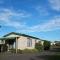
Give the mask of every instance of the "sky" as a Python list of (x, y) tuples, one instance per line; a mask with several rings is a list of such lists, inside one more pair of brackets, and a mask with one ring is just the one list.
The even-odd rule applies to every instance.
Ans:
[(44, 40), (54, 41), (58, 40), (56, 41), (60, 40), (60, 0), (0, 0), (0, 26), (1, 24), (0, 31), (0, 37), (8, 33), (13, 32), (23, 33), (29, 35), (37, 37)]

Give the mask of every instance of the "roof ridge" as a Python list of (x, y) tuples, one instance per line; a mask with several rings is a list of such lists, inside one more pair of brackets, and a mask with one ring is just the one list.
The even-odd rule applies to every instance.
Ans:
[(33, 36), (31, 36), (26, 34), (14, 32), (11, 32), (7, 34), (2, 37), (5, 37), (11, 34), (21, 35), (27, 37), (35, 38), (36, 39), (41, 39)]

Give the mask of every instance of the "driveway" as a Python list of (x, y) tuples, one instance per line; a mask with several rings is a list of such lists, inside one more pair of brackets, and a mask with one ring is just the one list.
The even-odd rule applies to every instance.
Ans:
[[(0, 60), (34, 60), (38, 59), (37, 56), (40, 56), (40, 53), (32, 54), (21, 54), (9, 53), (0, 53)], [(41, 55), (43, 54), (42, 52)], [(39, 60), (40, 60), (40, 59), (39, 58)]]
[[(0, 53), (0, 60), (46, 60), (46, 58), (55, 54), (55, 52), (46, 51), (44, 52), (33, 54), (20, 54), (8, 53)], [(59, 54), (59, 56), (60, 56), (60, 55)]]
[(18, 54), (6, 53), (1, 53), (0, 56), (0, 60), (32, 60), (32, 58), (36, 55), (34, 54)]

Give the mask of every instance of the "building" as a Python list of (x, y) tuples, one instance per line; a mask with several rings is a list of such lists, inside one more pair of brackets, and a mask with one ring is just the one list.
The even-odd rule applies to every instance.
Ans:
[(20, 50), (27, 49), (34, 49), (35, 47), (35, 43), (38, 43), (40, 40), (42, 45), (43, 45), (43, 41), (41, 39), (31, 36), (24, 34), (12, 32), (10, 33), (9, 33), (5, 35), (1, 38), (0, 39), (0, 51), (4, 50), (4, 49), (5, 46), (6, 47), (8, 48), (5, 48), (5, 50), (9, 50), (8, 51), (11, 49), (16, 49), (16, 53), (17, 51), (17, 49), (22, 49)]

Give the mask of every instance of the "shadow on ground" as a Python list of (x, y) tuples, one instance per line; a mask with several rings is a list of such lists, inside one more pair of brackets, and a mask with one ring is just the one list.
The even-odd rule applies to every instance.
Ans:
[(37, 56), (37, 59), (48, 60), (60, 60), (60, 55), (47, 55), (43, 56)]
[(60, 52), (60, 48), (55, 48), (50, 51), (52, 52)]
[(60, 49), (55, 50), (57, 49), (49, 51), (45, 51), (35, 54), (20, 54), (8, 53), (0, 53), (0, 60), (60, 60)]
[(56, 49), (55, 49), (48, 51), (50, 52), (45, 51), (48, 53), (42, 55), (36, 56), (38, 60), (42, 59), (43, 60), (60, 60), (60, 48)]

